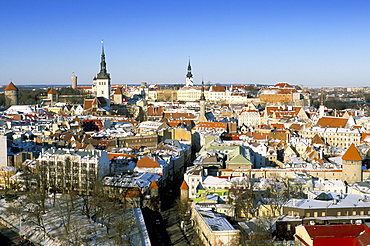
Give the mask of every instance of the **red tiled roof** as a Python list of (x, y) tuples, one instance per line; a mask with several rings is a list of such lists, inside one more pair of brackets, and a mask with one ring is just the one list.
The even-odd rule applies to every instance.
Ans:
[(259, 140), (266, 139), (267, 136), (269, 136), (269, 133), (261, 133), (255, 132), (254, 134), (253, 132), (253, 137), (254, 139)]
[(6, 88), (3, 90), (7, 91), (10, 90), (14, 90), (18, 91), (19, 89), (12, 83), (14, 82), (10, 82)]
[(86, 110), (92, 108), (93, 103), (93, 99), (85, 99), (84, 102), (84, 110)]
[(211, 91), (216, 92), (224, 92), (225, 90), (225, 86), (212, 86), (208, 89)]
[(284, 129), (284, 127), (285, 129), (284, 124), (276, 123), (275, 124), (271, 124), (272, 127), (278, 129)]
[[(343, 240), (348, 239), (347, 243), (343, 241), (339, 244), (332, 244), (335, 245), (357, 245), (356, 242), (351, 240), (356, 240), (360, 233), (364, 232), (365, 234), (366, 225), (342, 224), (344, 225), (306, 225), (304, 226), (311, 239), (314, 240), (320, 239), (327, 242), (331, 244), (325, 244), (330, 246), (334, 239), (338, 239)], [(326, 239), (330, 239), (330, 241), (324, 240)], [(348, 243), (356, 243), (354, 244), (347, 244)], [(322, 243), (319, 245), (324, 245)]]
[(362, 161), (362, 158), (354, 144), (350, 144), (352, 145), (350, 146), (342, 157), (342, 160), (355, 161)]
[(325, 145), (325, 144), (321, 138), (316, 134), (312, 139), (312, 144), (320, 144)]
[(141, 159), (137, 161), (136, 167), (143, 168), (155, 168), (160, 167), (159, 163), (155, 160), (155, 158), (147, 156), (146, 156)]
[(188, 190), (189, 188), (189, 186), (187, 184), (185, 180), (184, 180), (181, 185), (180, 188), (182, 190)]
[(159, 187), (156, 181), (154, 180), (153, 180), (150, 185), (150, 188), (153, 189), (158, 189)]
[(56, 90), (54, 88), (50, 88), (50, 89), (47, 94), (55, 94), (53, 95), (58, 94)]
[(275, 87), (291, 88), (292, 88), (294, 87), (287, 83), (278, 83), (274, 85), (276, 86)]
[(137, 157), (135, 155), (131, 155), (119, 153), (108, 153), (109, 157), (110, 161), (111, 160), (118, 157), (131, 157), (129, 158)]
[(117, 88), (114, 93), (116, 95), (121, 95), (122, 93), (121, 88)]
[(319, 125), (322, 127), (331, 127), (336, 128), (345, 127), (348, 121), (348, 119), (347, 118), (335, 117), (322, 117), (322, 118), (318, 120), (317, 125)]

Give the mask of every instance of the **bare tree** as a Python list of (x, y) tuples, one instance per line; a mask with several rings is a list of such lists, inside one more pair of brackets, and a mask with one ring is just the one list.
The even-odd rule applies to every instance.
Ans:
[(175, 201), (175, 207), (178, 213), (178, 216), (181, 224), (181, 221), (185, 221), (190, 218), (188, 217), (190, 216), (186, 216), (189, 214), (190, 210), (190, 205), (187, 201), (179, 199), (178, 197)]
[(229, 203), (233, 204), (235, 207), (235, 216), (238, 217), (242, 217), (243, 215), (246, 217), (253, 217), (253, 216), (255, 212), (256, 204), (257, 200), (255, 199), (256, 197), (253, 190), (254, 182), (255, 184), (254, 180), (248, 178), (244, 178), (246, 179), (235, 181), (234, 181), (229, 193)]
[(113, 227), (114, 229), (112, 231), (111, 236), (116, 246), (117, 245), (135, 245), (135, 244), (132, 239), (135, 234), (139, 233), (139, 229), (135, 218), (131, 213), (127, 213), (116, 217), (113, 222)]

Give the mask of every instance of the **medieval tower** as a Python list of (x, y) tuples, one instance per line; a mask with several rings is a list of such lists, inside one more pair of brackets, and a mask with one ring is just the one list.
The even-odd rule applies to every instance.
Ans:
[(6, 88), (4, 89), (5, 101), (5, 106), (8, 107), (12, 106), (13, 105), (18, 105), (18, 95), (19, 89), (12, 83), (14, 82), (10, 82)]
[(350, 144), (352, 145), (350, 146), (342, 157), (342, 180), (346, 181), (348, 183), (361, 182), (362, 180), (362, 158), (354, 144)]

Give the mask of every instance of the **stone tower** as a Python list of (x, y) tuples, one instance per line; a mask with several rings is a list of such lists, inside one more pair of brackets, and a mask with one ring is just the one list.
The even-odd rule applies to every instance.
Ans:
[(78, 76), (75, 75), (71, 76), (72, 86), (71, 84), (72, 89), (77, 89), (77, 77)]
[(107, 71), (105, 57), (104, 49), (104, 45), (102, 41), (102, 50), (100, 66), (100, 71), (97, 75), (93, 80), (93, 90), (95, 94), (96, 97), (103, 97), (105, 100), (108, 107), (110, 106), (110, 100), (111, 86), (110, 75)]
[(180, 200), (183, 201), (188, 201), (189, 195), (189, 187), (186, 182), (185, 180), (184, 180), (181, 185), (180, 188)]
[(115, 104), (122, 104), (123, 99), (122, 88), (117, 88), (114, 93), (113, 96), (113, 100)]
[(206, 122), (209, 120), (207, 120), (205, 111), (206, 101), (204, 94), (204, 81), (202, 80), (201, 96), (200, 99), (200, 111), (199, 115), (198, 122)]
[(342, 180), (347, 182), (348, 183), (361, 182), (362, 180), (362, 158), (360, 154), (354, 144), (350, 144), (352, 145), (350, 146), (342, 157)]
[(189, 59), (188, 67), (187, 69), (188, 71), (186, 75), (186, 82), (185, 86), (190, 87), (188, 86), (193, 86), (193, 76), (191, 72), (191, 70), (190, 57)]
[(53, 105), (58, 102), (58, 93), (54, 88), (50, 88), (50, 89), (47, 94), (48, 94), (48, 99), (50, 100), (50, 104)]
[(4, 89), (5, 101), (5, 106), (8, 107), (12, 106), (13, 105), (18, 105), (18, 95), (19, 89), (12, 83), (14, 82), (10, 82), (6, 88)]
[(153, 180), (150, 185), (150, 193), (151, 197), (159, 197), (159, 187), (156, 181), (154, 180)]

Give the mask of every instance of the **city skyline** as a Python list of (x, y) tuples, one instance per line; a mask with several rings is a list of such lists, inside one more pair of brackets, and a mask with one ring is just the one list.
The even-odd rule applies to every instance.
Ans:
[(73, 73), (78, 76), (78, 84), (91, 84), (93, 78), (99, 71), (101, 47), (100, 41), (104, 39), (107, 67), (112, 79), (112, 84), (137, 84), (143, 81), (153, 84), (184, 84), (188, 60), (190, 56), (195, 85), (200, 84), (203, 77), (205, 82), (225, 84), (231, 83), (238, 84), (244, 83), (273, 84), (283, 81), (292, 84), (302, 84), (309, 87), (336, 86), (365, 86), (369, 83), (370, 53), (367, 47), (370, 40), (370, 35), (366, 31), (370, 21), (367, 11), (370, 6), (370, 2), (358, 0), (355, 4), (344, 1), (309, 1), (235, 1), (231, 3), (204, 1), (187, 1), (183, 3), (170, 1), (151, 2), (147, 1), (115, 1), (107, 3), (94, 0), (87, 3), (71, 1), (60, 2), (28, 1), (9, 2), (3, 3), (0, 19), (3, 26), (0, 84), (5, 85), (12, 81), (18, 85), (37, 84), (70, 84)]

